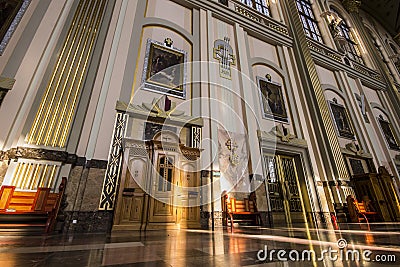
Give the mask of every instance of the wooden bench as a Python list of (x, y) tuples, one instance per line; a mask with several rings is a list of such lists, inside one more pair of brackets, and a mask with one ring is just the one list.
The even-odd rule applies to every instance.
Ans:
[(367, 224), (369, 228), (369, 222), (371, 221), (375, 221), (379, 220), (379, 213), (374, 211), (368, 211), (367, 212), (366, 207), (364, 202), (359, 202), (352, 196), (348, 196), (346, 200), (347, 200), (348, 208), (351, 222), (359, 223), (363, 222), (367, 223)]
[(44, 228), (45, 233), (51, 232), (53, 230), (66, 183), (66, 178), (63, 176), (58, 193), (51, 193), (49, 188), (39, 188), (35, 191), (24, 191), (16, 190), (15, 186), (2, 186), (0, 190), (0, 225), (2, 229), (6, 229), (13, 230), (13, 228)]
[(238, 200), (234, 198), (227, 199), (229, 198), (226, 194), (224, 197), (223, 214), (224, 212), (224, 223), (227, 227), (230, 222), (230, 227), (232, 232), (235, 223), (247, 223), (251, 225), (261, 225), (261, 219), (260, 214), (257, 210), (255, 201), (246, 198), (243, 200)]

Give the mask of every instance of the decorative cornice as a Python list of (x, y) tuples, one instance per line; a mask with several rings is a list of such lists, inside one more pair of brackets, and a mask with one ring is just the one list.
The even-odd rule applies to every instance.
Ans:
[(234, 2), (234, 10), (241, 15), (247, 17), (252, 20), (265, 26), (274, 31), (287, 36), (289, 35), (288, 30), (286, 26), (277, 22), (270, 18), (261, 14), (261, 13), (254, 11), (246, 5), (243, 4), (239, 2)]
[[(147, 151), (153, 148), (156, 150), (164, 150), (174, 152), (180, 152), (183, 156), (189, 160), (195, 160), (199, 158), (201, 153), (201, 149), (197, 148), (188, 147), (183, 144), (172, 142), (163, 141), (155, 140), (145, 141), (129, 138), (123, 138), (123, 145), (124, 149), (142, 150)], [(142, 154), (138, 156), (143, 156)]]
[(363, 149), (354, 141), (349, 142), (351, 143), (346, 144), (346, 149), (351, 152), (358, 156), (363, 156), (365, 154)]
[(88, 160), (86, 163), (86, 168), (88, 168), (103, 169), (103, 170), (107, 169), (107, 167), (108, 161), (104, 160), (100, 160), (92, 159), (93, 160)]
[(332, 59), (338, 62), (343, 63), (342, 59), (342, 55), (337, 51), (330, 48), (318, 42), (308, 39), (308, 46), (311, 50), (316, 52), (327, 57)]
[(64, 164), (71, 164), (75, 166), (85, 166), (86, 168), (90, 168), (105, 169), (107, 165), (107, 161), (103, 160), (95, 160), (97, 159), (88, 160), (84, 157), (79, 157), (75, 154), (71, 154), (67, 152), (63, 151), (52, 150), (39, 148), (17, 147), (18, 148), (13, 148), (7, 151), (0, 151), (0, 160), (9, 160), (22, 158), (23, 159), (28, 159), (46, 161), (51, 161), (60, 162)]
[(287, 144), (298, 147), (306, 147), (308, 146), (306, 140), (297, 138), (297, 136), (289, 132), (289, 129), (286, 128), (281, 124), (272, 128), (270, 132), (263, 131), (259, 130), (257, 131), (258, 137), (261, 142), (270, 142), (283, 144)]
[(196, 118), (191, 116), (185, 115), (183, 111), (172, 109), (166, 112), (162, 110), (159, 106), (157, 102), (158, 100), (154, 98), (153, 103), (144, 103), (141, 105), (128, 104), (121, 101), (117, 101), (116, 108), (117, 111), (126, 113), (133, 117), (137, 117), (145, 119), (153, 118), (155, 120), (163, 120), (173, 125), (193, 125), (203, 127), (203, 118)]
[(296, 135), (290, 133), (289, 129), (286, 128), (282, 125), (284, 124), (280, 124), (276, 126), (269, 132), (271, 133), (278, 137), (282, 142), (289, 143), (294, 139), (296, 138)]
[(357, 71), (365, 75), (373, 78), (376, 80), (381, 81), (379, 82), (384, 82), (384, 80), (381, 74), (376, 71), (369, 68), (356, 62), (352, 62), (353, 68)]
[(313, 59), (316, 63), (329, 69), (336, 70), (344, 71), (350, 75), (350, 76), (360, 78), (364, 83), (373, 87), (373, 88), (384, 89), (386, 88), (382, 75), (376, 71), (355, 62), (351, 62), (351, 66), (344, 63), (342, 59), (344, 55), (335, 50), (324, 45), (309, 38), (307, 38), (307, 43), (310, 50)]
[(150, 147), (147, 142), (140, 140), (138, 140), (130, 138), (124, 138), (123, 141), (123, 147), (124, 149), (131, 148), (135, 148), (149, 150), (150, 148)]
[[(233, 23), (236, 23), (243, 26), (254, 34), (262, 36), (269, 39), (274, 43), (290, 47), (293, 45), (293, 38), (288, 33), (288, 27), (285, 25), (273, 19), (258, 12), (236, 0), (229, 0), (227, 6), (216, 1), (204, 0), (185, 0), (190, 4), (201, 9), (211, 10), (214, 17), (221, 17), (226, 19)], [(246, 11), (247, 15), (237, 11), (235, 5), (242, 7)]]
[(15, 156), (17, 158), (24, 158), (42, 160), (58, 161), (62, 162), (66, 162), (68, 158), (68, 153), (64, 151), (56, 151), (44, 149), (40, 149), (23, 147), (18, 147)]

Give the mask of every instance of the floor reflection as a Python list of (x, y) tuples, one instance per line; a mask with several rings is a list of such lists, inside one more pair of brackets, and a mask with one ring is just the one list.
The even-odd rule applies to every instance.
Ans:
[[(0, 236), (0, 267), (16, 266), (177, 266), (302, 266), (400, 266), (400, 224), (371, 224), (370, 231), (366, 231), (364, 227), (357, 224), (348, 224), (337, 230), (302, 228), (279, 228), (243, 227), (235, 228), (233, 233), (222, 228), (217, 228), (214, 232), (206, 230), (164, 230), (141, 232), (121, 232), (108, 235), (102, 234), (89, 234), (34, 236)], [(313, 251), (318, 258), (304, 260), (297, 258), (307, 251)], [(329, 249), (338, 251), (337, 256), (343, 253), (344, 260), (339, 257), (333, 260), (329, 258), (327, 253)], [(263, 258), (265, 249), (269, 254), (273, 251), (272, 256)], [(365, 259), (361, 257), (367, 252), (369, 257)], [(354, 258), (356, 251), (361, 258)], [(318, 259), (321, 255), (325, 256)]]

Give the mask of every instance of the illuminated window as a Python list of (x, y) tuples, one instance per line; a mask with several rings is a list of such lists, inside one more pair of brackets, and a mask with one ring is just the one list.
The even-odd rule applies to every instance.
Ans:
[(250, 7), (265, 15), (270, 16), (269, 3), (269, 1), (267, 0), (241, 0), (242, 3), (245, 4)]
[(160, 156), (159, 160), (159, 164), (158, 168), (159, 172), (159, 176), (158, 191), (164, 192), (171, 191), (171, 187), (173, 175), (173, 167), (174, 161), (172, 157)]
[(297, 7), (303, 26), (306, 35), (311, 38), (321, 43), (323, 42), (322, 39), (320, 32), (318, 28), (317, 22), (314, 15), (311, 7), (311, 3), (307, 0), (296, 0)]

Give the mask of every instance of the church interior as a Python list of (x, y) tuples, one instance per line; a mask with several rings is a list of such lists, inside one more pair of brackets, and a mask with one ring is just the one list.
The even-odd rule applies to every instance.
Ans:
[(0, 266), (374, 266), (399, 266), (400, 258), (400, 2), (393, 0), (43, 0), (0, 0)]

